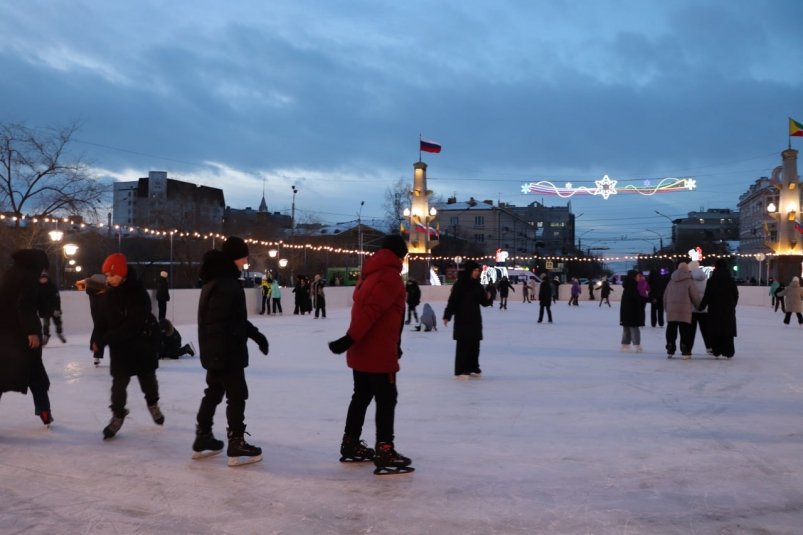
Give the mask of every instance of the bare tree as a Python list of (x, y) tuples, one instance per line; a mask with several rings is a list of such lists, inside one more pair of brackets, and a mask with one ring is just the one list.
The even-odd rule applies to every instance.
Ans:
[(387, 188), (385, 192), (385, 201), (383, 205), (388, 221), (388, 231), (392, 233), (398, 233), (401, 223), (405, 218), (403, 214), (404, 209), (409, 207), (410, 201), (410, 185), (407, 180), (400, 178), (392, 185)]
[(0, 123), (0, 209), (16, 216), (29, 215), (44, 217), (54, 215), (96, 215), (96, 210), (107, 188), (89, 176), (89, 165), (79, 156), (70, 156), (66, 149), (78, 127), (74, 123), (54, 132), (42, 133), (17, 123)]

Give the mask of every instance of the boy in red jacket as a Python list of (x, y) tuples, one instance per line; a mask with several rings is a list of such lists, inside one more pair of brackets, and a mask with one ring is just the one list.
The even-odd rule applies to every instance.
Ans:
[[(400, 235), (387, 235), (382, 243), (382, 247), (364, 263), (361, 279), (354, 292), (350, 326), (345, 336), (329, 343), (330, 350), (337, 354), (347, 351), (347, 364), (353, 370), (354, 392), (349, 406), (341, 449), (341, 462), (361, 462), (373, 460), (376, 467), (374, 474), (404, 473), (413, 471), (410, 460), (394, 450), (394, 421), (397, 398), (396, 373), (400, 370), (398, 361), (401, 356), (400, 339), (404, 318), (406, 292), (400, 274), (408, 246)], [(367, 409), (372, 400), (376, 399), (376, 450), (370, 448), (360, 439)]]

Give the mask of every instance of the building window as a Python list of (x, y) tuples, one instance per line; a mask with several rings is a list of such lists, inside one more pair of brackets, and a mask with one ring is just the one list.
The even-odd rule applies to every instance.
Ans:
[(453, 226), (455, 226), (459, 225), (459, 217), (457, 216), (451, 216), (449, 220), (449, 224)]
[(474, 220), (474, 224), (477, 226), (484, 226), (484, 216), (475, 216)]
[(485, 242), (485, 238), (484, 234), (480, 233), (474, 235), (474, 241), (479, 243), (483, 243)]

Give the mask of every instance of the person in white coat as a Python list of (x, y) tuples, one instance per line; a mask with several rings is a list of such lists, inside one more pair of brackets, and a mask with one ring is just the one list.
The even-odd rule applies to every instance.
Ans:
[(803, 325), (803, 304), (801, 301), (803, 294), (801, 290), (799, 277), (795, 276), (790, 283), (785, 289), (779, 291), (777, 295), (785, 300), (785, 314), (783, 322), (788, 325), (790, 322), (792, 312), (796, 315), (799, 325)]
[[(692, 311), (692, 319), (691, 328), (692, 330), (691, 343), (693, 347), (698, 327), (703, 340), (708, 355), (712, 353), (712, 345), (709, 334), (710, 330), (708, 324), (709, 317), (707, 313), (707, 307), (695, 307)], [(708, 277), (707, 273), (703, 270), (698, 261), (693, 261), (689, 263), (689, 268), (691, 273), (692, 281), (700, 296), (704, 296)]]

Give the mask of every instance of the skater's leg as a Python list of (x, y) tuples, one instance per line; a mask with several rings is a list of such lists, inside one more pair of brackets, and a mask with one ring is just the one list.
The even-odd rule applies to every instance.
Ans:
[(678, 322), (672, 321), (667, 323), (665, 336), (666, 340), (666, 349), (668, 355), (673, 355), (676, 350), (676, 341), (678, 329)]
[(480, 342), (479, 340), (467, 340), (468, 348), (468, 359), (467, 364), (469, 373), (474, 373), (478, 374), (482, 372), (479, 366)]
[(248, 398), (248, 389), (244, 373), (244, 369), (239, 369), (228, 373), (223, 376), (223, 385), (225, 389), (227, 404), (226, 412), (229, 431), (241, 436), (245, 432), (244, 415), (245, 405)]
[(207, 387), (204, 392), (197, 415), (197, 420), (198, 428), (204, 432), (211, 432), (213, 424), (213, 420), (216, 408), (221, 402), (225, 393), (224, 387), (219, 375), (212, 372), (207, 371), (206, 378)]
[(679, 322), (680, 338), (680, 347), (682, 355), (691, 355), (693, 341), (694, 331), (693, 333), (691, 323)]
[(50, 384), (49, 378), (43, 364), (41, 357), (41, 349), (38, 349), (39, 358), (33, 358), (30, 365), (28, 385), (31, 391), (35, 407), (35, 412), (38, 414), (44, 411), (51, 411), (50, 402), (48, 392)]
[(354, 439), (359, 439), (361, 435), (367, 409), (373, 398), (372, 378), (373, 374), (353, 370), (353, 393), (351, 401), (348, 408), (344, 432), (345, 434)]
[(471, 342), (463, 339), (456, 339), (455, 362), (455, 367), (454, 372), (455, 376), (467, 375), (471, 372), (469, 359), (470, 359), (469, 353)]
[(631, 338), (632, 344), (638, 348), (641, 344), (640, 339), (640, 327), (636, 326), (635, 327), (631, 327)]
[(147, 405), (152, 406), (158, 404), (159, 398), (158, 382), (156, 376), (155, 370), (148, 371), (137, 374), (137, 376), (141, 391), (143, 392)]
[(625, 326), (624, 325), (622, 329), (621, 344), (623, 346), (629, 346), (631, 343), (631, 331), (630, 327)]
[(394, 438), (394, 432), (395, 410), (398, 395), (395, 381), (396, 373), (383, 373), (381, 374), (372, 374), (371, 381), (373, 393), (376, 401), (376, 413), (375, 417), (376, 433), (376, 442), (392, 442)]
[(111, 409), (113, 414), (118, 417), (124, 418), (126, 414), (127, 388), (130, 381), (130, 375), (118, 373), (112, 375), (111, 398)]
[(49, 339), (50, 335), (50, 324), (51, 320), (49, 316), (41, 318), (42, 322), (42, 333), (43, 331), (42, 345), (46, 345)]
[(538, 323), (542, 323), (545, 308), (546, 308), (542, 301), (539, 306), (539, 310)]
[(159, 299), (158, 304), (158, 319), (161, 320), (166, 318), (166, 310), (167, 302)]

